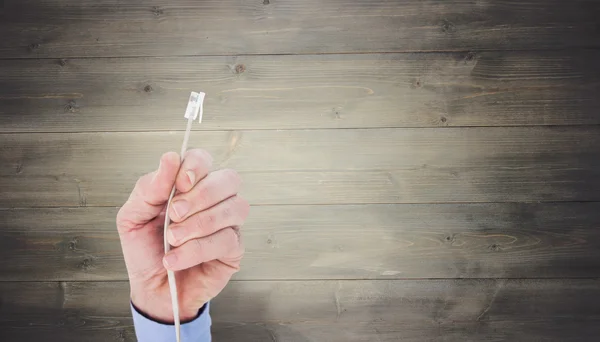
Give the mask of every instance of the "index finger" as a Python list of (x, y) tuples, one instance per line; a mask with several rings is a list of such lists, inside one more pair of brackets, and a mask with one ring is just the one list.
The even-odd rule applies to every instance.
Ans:
[(180, 166), (180, 159), (178, 154), (174, 152), (168, 152), (161, 157), (159, 167), (157, 171), (142, 176), (137, 182), (129, 198), (120, 209), (117, 215), (117, 225), (120, 230), (127, 231), (140, 227), (156, 217), (163, 209), (167, 201)]
[(188, 192), (201, 180), (207, 176), (212, 166), (212, 156), (206, 151), (202, 149), (193, 149), (188, 151), (184, 155), (184, 159), (176, 179), (176, 187), (179, 192)]

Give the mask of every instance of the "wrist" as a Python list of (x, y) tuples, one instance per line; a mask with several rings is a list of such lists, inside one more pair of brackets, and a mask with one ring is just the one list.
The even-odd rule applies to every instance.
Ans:
[[(139, 291), (131, 291), (131, 302), (140, 314), (144, 315), (155, 321), (167, 324), (173, 324), (174, 318), (171, 300), (169, 295), (165, 296), (156, 294), (149, 291), (137, 290)], [(198, 317), (199, 312), (203, 305), (197, 308), (186, 308), (180, 305), (180, 321), (183, 323), (193, 320)]]

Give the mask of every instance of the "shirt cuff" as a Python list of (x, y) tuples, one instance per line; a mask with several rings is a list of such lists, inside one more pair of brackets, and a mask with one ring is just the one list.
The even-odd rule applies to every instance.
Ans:
[[(155, 321), (151, 319), (140, 311), (130, 302), (135, 330), (138, 342), (165, 342), (176, 341), (174, 324), (168, 324)], [(211, 342), (211, 336), (210, 330), (211, 324), (211, 320), (209, 312), (209, 303), (206, 303), (199, 311), (198, 315), (194, 320), (181, 324), (181, 337), (182, 341), (191, 342)]]

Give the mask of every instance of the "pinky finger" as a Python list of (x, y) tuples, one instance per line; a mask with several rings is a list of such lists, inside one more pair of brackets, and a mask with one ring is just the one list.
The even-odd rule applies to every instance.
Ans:
[(206, 262), (219, 259), (230, 260), (240, 259), (244, 252), (243, 246), (241, 242), (239, 228), (228, 227), (208, 236), (202, 238), (190, 240), (178, 247), (171, 250), (163, 259), (164, 266), (169, 270), (176, 271), (190, 268)]

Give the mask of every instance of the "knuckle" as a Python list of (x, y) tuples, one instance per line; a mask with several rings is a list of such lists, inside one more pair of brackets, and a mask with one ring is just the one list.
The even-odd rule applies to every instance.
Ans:
[(240, 239), (238, 233), (232, 228), (228, 228), (225, 235), (226, 241), (227, 246), (231, 247), (232, 249), (237, 248), (240, 244)]
[(125, 222), (124, 216), (124, 214), (125, 216), (123, 207), (121, 207), (118, 212), (116, 216), (116, 222), (117, 228), (118, 228), (122, 227)]
[(230, 227), (228, 230), (228, 242), (230, 246), (238, 247), (241, 246), (241, 234), (239, 228), (240, 227)]
[(217, 216), (214, 213), (210, 213), (206, 215), (206, 221), (207, 225), (213, 225), (215, 224), (217, 220)]
[(223, 204), (222, 211), (221, 215), (224, 221), (232, 217), (235, 213), (235, 205), (232, 203), (228, 203), (224, 205)]
[(196, 203), (201, 207), (211, 204), (210, 202), (212, 197), (213, 197), (214, 187), (210, 182), (204, 182), (200, 181), (194, 190), (186, 194), (190, 202)]
[(213, 213), (209, 213), (205, 214), (203, 219), (202, 220), (202, 225), (198, 227), (202, 230), (206, 230), (207, 231), (211, 229), (216, 223), (217, 219), (216, 215)]
[(239, 259), (241, 259), (245, 253), (245, 247), (244, 243), (240, 240), (238, 242), (237, 252), (238, 250), (238, 255)]
[(194, 216), (195, 224), (195, 228), (199, 231), (204, 231), (208, 229), (213, 219), (212, 215), (206, 215), (201, 213)]
[(221, 263), (227, 266), (225, 269), (226, 272), (222, 275), (228, 280), (236, 273), (240, 271), (241, 267), (240, 263), (241, 259), (241, 257), (239, 258), (225, 258), (219, 259)]
[(238, 172), (232, 169), (224, 169), (222, 170), (223, 176), (227, 181), (237, 184), (241, 183), (241, 178)]
[(202, 149), (193, 149), (189, 151), (188, 150), (187, 157), (192, 157), (192, 158), (197, 160), (199, 159), (203, 159), (206, 157), (207, 153), (207, 152)]
[(230, 276), (232, 276), (237, 273), (241, 270), (241, 263), (242, 256), (238, 256), (240, 257), (236, 257), (234, 261), (227, 262), (226, 264), (227, 264)]
[(209, 152), (203, 149), (195, 149), (188, 151), (186, 156), (186, 160), (194, 161), (196, 164), (209, 166), (209, 169), (212, 165), (213, 159)]
[(206, 162), (209, 167), (212, 166), (213, 160), (213, 158), (211, 154), (207, 151), (203, 149), (200, 149), (200, 151), (202, 155), (203, 160)]
[(138, 178), (135, 183), (133, 190), (130, 195), (129, 199), (137, 197), (142, 196), (142, 197), (146, 195), (146, 189), (149, 182), (156, 173), (152, 172), (144, 175)]
[(161, 163), (164, 161), (169, 160), (167, 159), (171, 158), (171, 154), (175, 152), (170, 151), (169, 152), (165, 152), (161, 155), (160, 159), (159, 159)]
[(193, 245), (192, 252), (195, 257), (200, 260), (203, 260), (204, 253), (205, 247), (203, 239), (195, 239), (191, 241), (194, 241)]
[(249, 214), (250, 206), (247, 200), (241, 196), (237, 195), (232, 198), (234, 201), (236, 209), (237, 214), (243, 221), (247, 218)]
[(143, 181), (144, 183), (145, 176), (141, 176), (143, 177), (139, 177), (136, 181), (134, 188), (135, 189), (138, 191), (141, 189), (142, 189)]
[(118, 212), (116, 216), (116, 223), (117, 229), (120, 233), (124, 233), (129, 232), (135, 229), (138, 225), (133, 222), (132, 221), (130, 216), (125, 208), (126, 208), (127, 204), (127, 202), (122, 206)]

